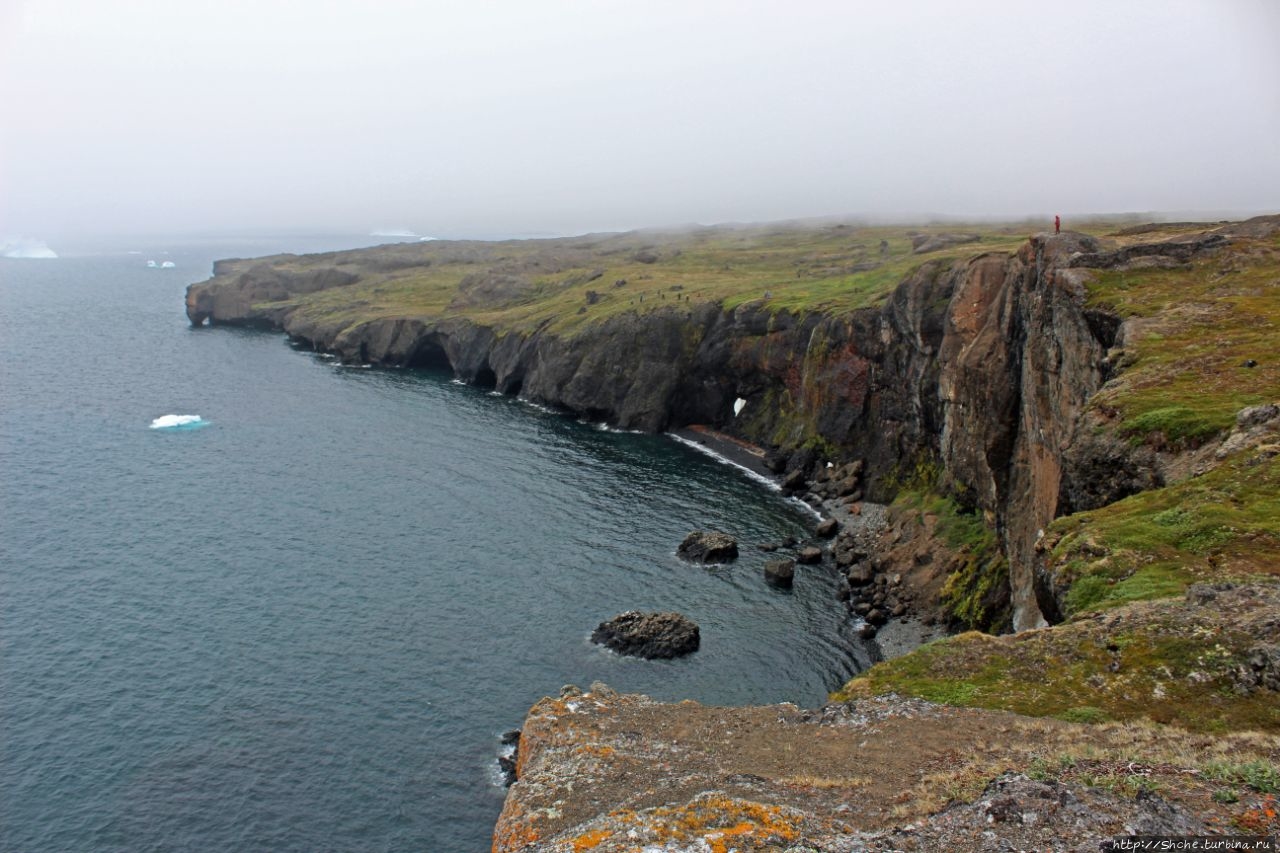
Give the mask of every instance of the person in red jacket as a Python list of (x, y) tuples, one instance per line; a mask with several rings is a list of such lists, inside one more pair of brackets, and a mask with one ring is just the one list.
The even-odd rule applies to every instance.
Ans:
[(1054, 223), (1055, 227), (1055, 234), (1060, 233), (1060, 215), (1055, 215)]

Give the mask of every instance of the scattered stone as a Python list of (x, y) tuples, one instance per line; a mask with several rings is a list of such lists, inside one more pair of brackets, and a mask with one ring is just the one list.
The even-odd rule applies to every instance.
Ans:
[(757, 546), (758, 550), (769, 553), (776, 552), (779, 546), (775, 543), (759, 543)]
[(881, 610), (872, 608), (866, 615), (865, 618), (868, 623), (877, 626), (883, 625), (887, 620), (887, 618)]
[(815, 531), (817, 536), (823, 538), (831, 538), (835, 536), (839, 529), (839, 525), (835, 518), (828, 518), (819, 523)]
[(798, 540), (793, 536), (786, 536), (781, 543), (781, 547), (786, 548), (794, 548), (798, 544)]
[(764, 567), (764, 576), (767, 583), (780, 588), (790, 588), (793, 584), (795, 561), (788, 559), (768, 561)]
[(812, 564), (819, 563), (822, 558), (822, 550), (814, 546), (808, 546), (799, 550), (796, 561), (801, 564)]
[(876, 637), (878, 630), (875, 626), (869, 623), (864, 623), (859, 629), (858, 634), (861, 639), (872, 639)]
[(600, 624), (591, 635), (592, 642), (605, 646), (620, 654), (650, 659), (668, 659), (692, 653), (700, 647), (700, 634), (698, 625), (681, 614), (670, 612), (652, 613), (628, 611)]
[(737, 541), (727, 534), (717, 531), (693, 531), (687, 535), (678, 548), (677, 555), (688, 560), (705, 563), (724, 563), (732, 561), (738, 557)]
[(1250, 649), (1245, 661), (1237, 667), (1235, 674), (1236, 691), (1245, 695), (1261, 688), (1280, 692), (1280, 645), (1259, 645)]
[(1252, 359), (1248, 359), (1243, 363), (1243, 367), (1248, 368), (1255, 368), (1258, 364), (1257, 360)]
[(1280, 417), (1280, 405), (1274, 404), (1264, 404), (1244, 408), (1237, 413), (1236, 420), (1238, 426), (1242, 428), (1248, 428), (1265, 424)]

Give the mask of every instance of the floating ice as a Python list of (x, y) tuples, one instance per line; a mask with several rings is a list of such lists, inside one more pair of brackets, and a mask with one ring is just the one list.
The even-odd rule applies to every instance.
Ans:
[(20, 237), (0, 237), (0, 255), (7, 258), (40, 259), (55, 259), (59, 256), (41, 240)]
[(167, 414), (154, 419), (150, 425), (150, 429), (193, 429), (202, 427), (208, 424), (200, 415), (184, 414)]
[(149, 268), (159, 268), (157, 263), (154, 259), (146, 261), (146, 266)]
[(379, 237), (413, 238), (421, 236), (409, 229), (405, 228), (378, 228), (371, 232), (370, 236)]
[(175, 268), (176, 264), (171, 261), (165, 261), (160, 264), (160, 268)]

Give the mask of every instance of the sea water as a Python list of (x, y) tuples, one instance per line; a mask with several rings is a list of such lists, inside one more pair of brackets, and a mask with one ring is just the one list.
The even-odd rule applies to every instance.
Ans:
[[(485, 851), (504, 795), (495, 764), (501, 732), (518, 727), (530, 704), (570, 683), (604, 682), (620, 690), (711, 703), (818, 702), (866, 661), (837, 600), (833, 571), (802, 568), (790, 593), (765, 586), (757, 543), (807, 532), (812, 514), (732, 468), (665, 437), (614, 433), (511, 398), (452, 382), (448, 373), (348, 369), (268, 331), (189, 327), (182, 310), (185, 285), (207, 277), (213, 258), (357, 245), (357, 241), (297, 238), (180, 245), (158, 242), (89, 251), (59, 245), (58, 259), (0, 259), (0, 849), (7, 851)], [(588, 642), (595, 624), (627, 609), (678, 609), (701, 624), (702, 649), (684, 660), (653, 662), (622, 658)], [(724, 568), (689, 565), (674, 557), (675, 544), (696, 527), (728, 530), (744, 544), (740, 561)], [(151, 429), (158, 418), (199, 414), (201, 429)], [(172, 260), (174, 268), (147, 268), (146, 258)]]

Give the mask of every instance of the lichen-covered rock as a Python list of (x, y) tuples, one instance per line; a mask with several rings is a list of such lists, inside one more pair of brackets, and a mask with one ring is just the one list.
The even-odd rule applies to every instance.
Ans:
[(700, 645), (700, 630), (696, 623), (680, 614), (671, 612), (652, 613), (633, 611), (628, 611), (602, 623), (596, 628), (591, 637), (593, 642), (607, 647), (620, 654), (651, 659), (664, 659), (677, 657), (697, 651)]
[[(1200, 834), (1205, 822), (1183, 804), (1187, 787), (1196, 783), (1176, 766), (1163, 775), (1131, 762), (1081, 762), (1079, 779), (1032, 778), (1014, 771), (1076, 743), (1092, 755), (1131, 754), (1133, 733), (888, 697), (804, 711), (791, 704), (722, 709), (689, 702), (667, 704), (594, 685), (587, 693), (572, 688), (535, 704), (523, 726), (518, 782), (510, 788), (494, 834), (493, 853), (633, 853), (637, 851), (773, 851), (966, 850), (1097, 850), (1100, 840), (1125, 833)], [(1087, 774), (1159, 784), (1165, 796), (1127, 794), (1079, 782)], [(1182, 761), (1214, 752), (1177, 732), (1144, 731), (1142, 737), (1179, 746)]]
[(686, 536), (677, 549), (677, 554), (687, 560), (705, 563), (729, 563), (738, 557), (737, 541), (727, 534), (717, 531), (693, 531)]

